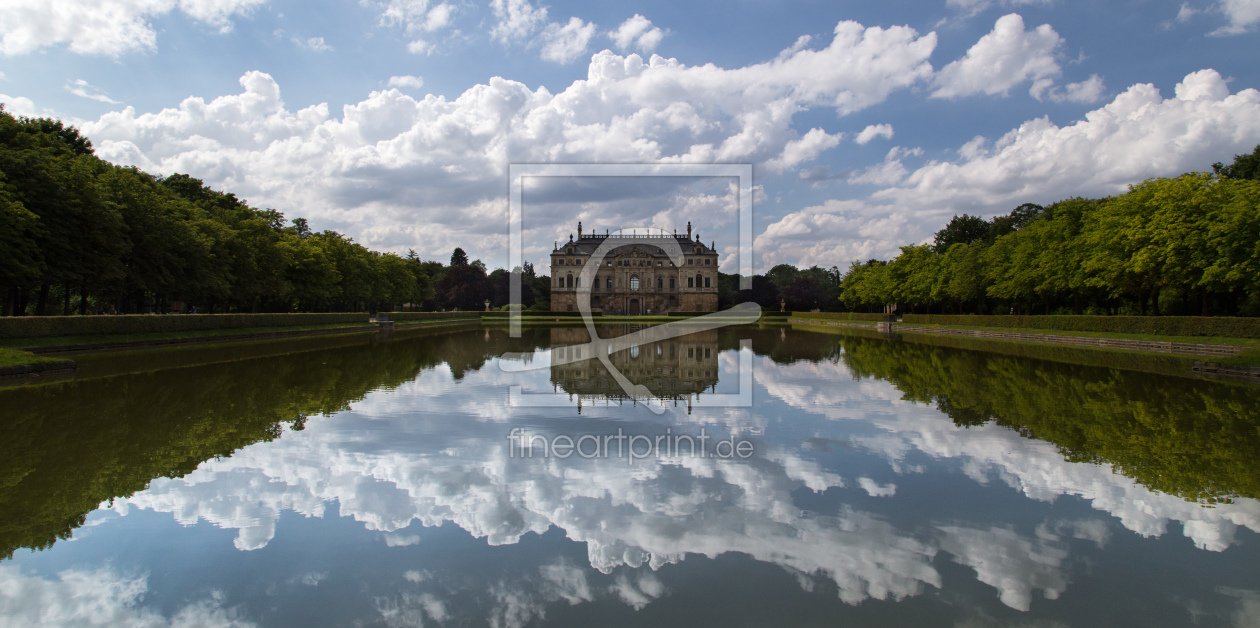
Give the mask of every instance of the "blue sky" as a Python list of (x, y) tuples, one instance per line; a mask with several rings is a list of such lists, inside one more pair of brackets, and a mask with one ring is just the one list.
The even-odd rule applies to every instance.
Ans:
[[(348, 233), (368, 246), (442, 259), (457, 245), (494, 266), (505, 264), (508, 162), (622, 163), (683, 162), (753, 163), (757, 190), (755, 254), (759, 271), (780, 262), (846, 266), (850, 260), (894, 255), (899, 245), (928, 239), (953, 213), (1001, 214), (1021, 203), (1110, 194), (1146, 178), (1202, 169), (1260, 144), (1259, 0), (1144, 1), (1091, 3), (1062, 0), (935, 0), (924, 2), (541, 3), (522, 0), (309, 2), (236, 0), (10, 0), (0, 7), (0, 101), (15, 114), (60, 116), (82, 127), (103, 157), (160, 174), (186, 172), (262, 206)], [(683, 228), (688, 220), (733, 256), (736, 224), (727, 181), (689, 182), (640, 187), (644, 194), (542, 197), (526, 225), (526, 258), (539, 262), (582, 219), (587, 226)]]

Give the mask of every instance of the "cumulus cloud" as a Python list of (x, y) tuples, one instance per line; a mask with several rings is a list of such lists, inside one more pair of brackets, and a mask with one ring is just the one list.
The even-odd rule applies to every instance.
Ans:
[(547, 7), (535, 7), (527, 0), (492, 0), (491, 7), (497, 21), (490, 31), (491, 37), (503, 43), (527, 39), (535, 32), (547, 23)]
[(937, 75), (932, 96), (938, 98), (956, 98), (982, 93), (989, 95), (1007, 94), (1011, 88), (1027, 81), (1032, 81), (1031, 94), (1040, 100), (1043, 92), (1053, 84), (1053, 78), (1062, 72), (1055, 58), (1055, 52), (1063, 41), (1048, 23), (1026, 32), (1022, 17), (1017, 14), (1009, 14), (998, 19), (993, 29), (968, 50), (965, 56), (945, 66)]
[[(840, 140), (838, 135), (809, 131), (803, 137), (791, 126), (796, 112), (823, 106), (844, 115), (882, 103), (890, 93), (919, 84), (933, 75), (928, 60), (936, 44), (935, 34), (920, 35), (909, 27), (867, 28), (853, 22), (839, 22), (831, 43), (815, 48), (803, 47), (769, 61), (733, 69), (686, 65), (671, 59), (601, 52), (593, 55), (585, 78), (556, 93), (496, 77), (452, 99), (434, 95), (418, 99), (394, 89), (373, 93), (333, 115), (325, 104), (292, 111), (282, 102), (280, 86), (266, 73), (252, 71), (241, 78), (242, 92), (211, 99), (190, 96), (177, 106), (146, 114), (128, 108), (82, 125), (104, 158), (160, 173), (187, 172), (258, 204), (323, 222), (372, 246), (439, 256), (460, 245), (493, 265), (502, 265), (504, 210), (500, 186), (508, 162), (658, 162), (775, 161), (784, 165), (806, 161)], [(541, 222), (530, 226), (549, 247), (560, 222)]]
[(543, 45), (541, 51), (541, 59), (563, 64), (571, 63), (580, 57), (586, 50), (590, 40), (594, 35), (596, 28), (595, 23), (588, 23), (576, 17), (571, 17), (567, 24), (561, 25), (555, 23), (549, 24), (542, 34)]
[[(450, 26), (456, 9), (453, 5), (443, 2), (432, 6), (428, 0), (390, 0), (373, 4), (381, 11), (380, 23), (384, 26), (402, 27), (405, 33), (413, 35), (417, 33), (433, 33)], [(431, 54), (436, 48), (436, 43), (421, 37), (417, 37), (407, 44), (408, 51), (414, 54)], [(361, 0), (366, 4), (372, 0)]]
[(136, 50), (156, 50), (156, 33), (147, 20), (168, 13), (177, 7), (190, 17), (225, 32), (232, 29), (231, 17), (244, 14), (265, 0), (8, 0), (0, 5), (0, 53), (11, 55), (28, 53), (46, 47), (65, 43), (73, 53), (116, 56)]
[(1085, 119), (1061, 128), (1045, 118), (1030, 120), (997, 140), (989, 154), (974, 153), (974, 157), (959, 163), (932, 162), (910, 174), (903, 185), (875, 193), (875, 197), (905, 203), (930, 202), (957, 207), (992, 207), (1027, 201), (1046, 202), (1073, 195), (1106, 195), (1124, 191), (1128, 185), (1153, 176), (1168, 176), (1202, 168), (1226, 155), (1244, 151), (1260, 140), (1260, 91), (1251, 88), (1231, 95), (1226, 82), (1216, 71), (1208, 69), (1189, 74), (1177, 85), (1173, 98), (1164, 98), (1152, 84), (1133, 85), (1108, 104), (1085, 115)]
[(860, 145), (864, 145), (871, 141), (877, 137), (882, 137), (886, 139), (890, 139), (894, 136), (894, 131), (892, 126), (888, 124), (880, 124), (876, 125), (869, 125), (862, 130), (855, 139), (855, 142)]
[(624, 51), (632, 48), (636, 48), (646, 53), (651, 53), (664, 37), (665, 33), (658, 27), (654, 27), (649, 19), (639, 14), (635, 14), (634, 16), (626, 20), (614, 31), (610, 31), (608, 35), (614, 42), (619, 49)]
[(1104, 80), (1096, 74), (1092, 74), (1087, 80), (1066, 85), (1063, 91), (1053, 88), (1047, 94), (1052, 101), (1059, 102), (1067, 101), (1079, 103), (1095, 103), (1102, 99), (1105, 91)]
[(777, 157), (767, 161), (766, 166), (772, 171), (782, 171), (802, 162), (813, 160), (823, 151), (837, 146), (843, 137), (841, 133), (829, 134), (820, 128), (813, 128), (799, 139), (790, 141), (785, 145), (782, 153)]
[(448, 26), (455, 11), (454, 6), (444, 2), (430, 7), (429, 0), (388, 0), (388, 2), (376, 3), (381, 13), (381, 24), (386, 25), (403, 27), (406, 32), (432, 32)]
[[(891, 153), (884, 161), (850, 175), (849, 182), (885, 185), (865, 200), (834, 201), (792, 212), (771, 225), (755, 241), (766, 263), (793, 262), (799, 254), (800, 264), (845, 265), (851, 260), (893, 256), (900, 245), (924, 240), (953, 213), (998, 214), (1024, 202), (1048, 203), (1075, 195), (1102, 196), (1124, 192), (1128, 185), (1156, 176), (1169, 176), (1200, 169), (1227, 156), (1249, 151), (1260, 139), (1260, 91), (1250, 88), (1231, 95), (1226, 80), (1210, 68), (1187, 75), (1168, 99), (1151, 84), (1136, 84), (1075, 123), (1060, 127), (1044, 118), (1030, 120), (994, 141), (978, 135), (957, 149), (958, 161), (932, 161), (914, 170), (905, 170), (898, 153)], [(1081, 99), (1093, 91), (1086, 80)]]
[(1260, 0), (1219, 0), (1220, 9), (1229, 20), (1229, 24), (1214, 31), (1210, 34), (1219, 36), (1240, 34), (1248, 31), (1251, 27), (1260, 22)]
[(404, 75), (400, 76), (391, 76), (388, 82), (388, 86), (392, 87), (416, 89), (423, 87), (424, 82), (422, 77), (409, 75)]

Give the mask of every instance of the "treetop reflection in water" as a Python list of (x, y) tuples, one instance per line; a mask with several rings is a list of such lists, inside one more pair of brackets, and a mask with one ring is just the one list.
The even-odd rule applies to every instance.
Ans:
[[(540, 619), (561, 623), (691, 623), (699, 603), (707, 617), (747, 623), (812, 623), (842, 619), (871, 624), (1011, 623), (1035, 616), (1069, 625), (1118, 613), (1133, 623), (1175, 625), (1200, 612), (1226, 619), (1256, 603), (1255, 550), (1239, 542), (1237, 526), (1260, 530), (1260, 512), (1244, 465), (1255, 458), (1255, 389), (899, 343), (771, 328), (730, 330), (686, 340), (710, 360), (720, 383), (728, 380), (740, 337), (753, 340), (756, 406), (655, 416), (627, 407), (594, 407), (584, 413), (527, 414), (506, 407), (506, 387), (512, 382), (537, 391), (564, 384), (565, 373), (506, 374), (491, 364), (499, 354), (558, 345), (550, 329), (513, 341), (501, 331), (477, 329), (209, 365), (3, 391), (5, 535), (5, 547), (45, 547), (87, 519), (73, 542), (38, 553), (19, 551), (0, 574), (0, 584), (67, 598), (83, 573), (119, 585), (104, 604), (170, 618), (195, 607), (266, 625), (381, 623), (415, 620), (521, 625)], [(548, 434), (717, 430), (755, 439), (757, 454), (747, 462), (679, 457), (642, 460), (508, 458), (506, 435), (513, 426)], [(158, 555), (141, 550), (169, 538), (174, 547), (200, 546), (197, 572), (173, 579), (140, 577), (188, 570), (183, 550)], [(1207, 552), (1181, 550), (1164, 530), (1171, 520)], [(717, 590), (747, 594), (721, 604), (707, 602)], [(1124, 441), (1125, 420), (1150, 433)], [(1148, 556), (1183, 569), (1146, 570)], [(1183, 499), (1234, 498), (1206, 508)], [(714, 385), (675, 383), (686, 394)], [(669, 367), (665, 346), (651, 369)], [(237, 531), (226, 547), (218, 528)], [(114, 496), (114, 508), (86, 514)], [(1035, 402), (1040, 395), (1062, 418)]]

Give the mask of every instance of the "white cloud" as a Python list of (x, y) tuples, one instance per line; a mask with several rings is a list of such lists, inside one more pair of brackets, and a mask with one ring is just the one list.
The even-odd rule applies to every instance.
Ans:
[(813, 128), (799, 139), (787, 142), (780, 156), (766, 162), (767, 169), (780, 172), (805, 161), (813, 160), (823, 151), (837, 146), (841, 141), (843, 134), (839, 133), (833, 135), (826, 133), (822, 128)]
[(296, 42), (303, 47), (316, 52), (325, 52), (332, 51), (335, 49), (326, 43), (323, 37), (312, 37), (305, 40), (295, 39)]
[(1186, 23), (1195, 14), (1201, 12), (1195, 9), (1187, 2), (1183, 2), (1175, 18), (1178, 23)]
[(76, 79), (65, 86), (66, 90), (75, 95), (85, 98), (111, 104), (120, 104), (119, 102), (109, 97), (98, 88), (88, 83), (82, 79)]
[(859, 486), (872, 497), (890, 497), (895, 495), (896, 489), (895, 483), (890, 483), (882, 485), (867, 477), (859, 477)]
[(418, 544), (420, 540), (419, 535), (409, 535), (387, 534), (384, 537), (385, 542), (388, 547), (403, 547), (412, 546)]
[(862, 130), (855, 139), (855, 142), (860, 145), (864, 145), (871, 141), (877, 137), (882, 137), (886, 139), (890, 139), (894, 136), (894, 131), (892, 126), (888, 124), (880, 124), (876, 125), (869, 125)]
[(955, 98), (982, 93), (989, 95), (1007, 94), (1011, 88), (1027, 81), (1034, 82), (1029, 92), (1039, 100), (1043, 91), (1053, 83), (1053, 78), (1062, 72), (1055, 58), (1055, 52), (1063, 41), (1047, 23), (1031, 31), (1025, 31), (1022, 17), (1017, 14), (1009, 14), (998, 19), (993, 29), (970, 48), (964, 57), (948, 64), (937, 75), (932, 96), (938, 98)]
[(596, 27), (594, 23), (588, 23), (576, 17), (571, 17), (568, 23), (562, 26), (556, 23), (549, 24), (542, 34), (542, 40), (541, 59), (566, 64), (573, 62), (585, 52), (591, 39), (595, 33)]
[(491, 7), (497, 21), (490, 32), (491, 37), (505, 43), (529, 38), (533, 33), (544, 26), (547, 21), (547, 9), (543, 7), (536, 8), (527, 0), (492, 0)]
[(650, 572), (644, 572), (634, 581), (624, 573), (619, 576), (612, 587), (612, 591), (616, 593), (622, 601), (636, 610), (640, 610), (652, 601), (665, 593), (664, 585)]
[(391, 76), (387, 83), (389, 87), (416, 89), (423, 87), (424, 82), (422, 77), (409, 75), (403, 75), (401, 76)]
[(446, 3), (441, 3), (428, 12), (420, 28), (427, 32), (435, 31), (446, 27), (451, 24), (452, 16), (455, 11), (454, 5)]
[(254, 626), (252, 622), (241, 619), (235, 610), (222, 607), (222, 594), (215, 593), (210, 598), (186, 606), (169, 618), (140, 605), (147, 590), (147, 577), (126, 577), (107, 569), (92, 571), (68, 570), (59, 574), (55, 580), (26, 575), (13, 565), (0, 565), (0, 625), (32, 628), (76, 626), (85, 628), (123, 626), (142, 628), (244, 628)]
[(868, 167), (851, 175), (847, 181), (854, 184), (869, 184), (881, 186), (889, 186), (897, 184), (904, 179), (908, 171), (898, 159), (887, 159), (886, 162)]
[(1202, 168), (1225, 155), (1243, 151), (1260, 142), (1260, 92), (1249, 88), (1231, 96), (1226, 82), (1216, 71), (1208, 69), (1189, 74), (1177, 85), (1175, 97), (1164, 99), (1152, 84), (1134, 85), (1103, 107), (1087, 113), (1084, 120), (1060, 128), (1044, 118), (1030, 120), (997, 141), (989, 155), (978, 154), (962, 163), (932, 162), (911, 174), (903, 186), (878, 192), (874, 197), (909, 204), (928, 202), (953, 208), (996, 207), (1025, 202), (1045, 202), (1076, 195), (1108, 195), (1124, 191), (1128, 185), (1155, 176), (1169, 176)]
[(626, 20), (614, 31), (610, 31), (608, 35), (614, 42), (619, 49), (624, 51), (633, 47), (645, 52), (652, 52), (666, 34), (658, 27), (654, 27), (649, 19), (639, 14), (635, 14), (634, 16)]
[(1028, 539), (1007, 528), (993, 527), (987, 530), (956, 527), (945, 527), (940, 530), (946, 534), (940, 547), (953, 555), (956, 562), (975, 568), (979, 580), (998, 589), (1000, 600), (1009, 607), (1025, 612), (1031, 609), (1032, 591), (1040, 589), (1046, 599), (1056, 599), (1066, 590), (1068, 582), (1061, 565), (1069, 554), (1056, 537)]
[[(186, 172), (257, 204), (322, 222), (370, 246), (445, 256), (457, 245), (494, 265), (503, 265), (503, 203), (499, 187), (506, 162), (629, 162), (800, 161), (839, 139), (817, 131), (803, 139), (792, 126), (795, 113), (814, 107), (829, 107), (842, 115), (868, 108), (931, 77), (929, 58), (937, 40), (906, 27), (880, 28), (840, 22), (833, 41), (818, 49), (803, 48), (763, 63), (730, 69), (710, 65), (687, 66), (671, 59), (601, 52), (593, 55), (586, 76), (556, 93), (496, 77), (452, 99), (434, 95), (418, 99), (394, 90), (379, 91), (344, 107), (335, 118), (324, 104), (290, 111), (281, 99), (280, 86), (267, 74), (252, 71), (241, 78), (242, 92), (211, 99), (189, 97), (177, 106), (148, 114), (127, 109), (81, 125), (102, 157), (158, 173)], [(540, 219), (529, 227), (549, 245), (560, 225)]]
[(156, 34), (147, 19), (168, 13), (178, 7), (182, 12), (223, 32), (231, 30), (231, 16), (245, 14), (265, 0), (7, 0), (0, 4), (0, 53), (7, 55), (24, 54), (49, 46), (65, 43), (73, 53), (117, 56), (135, 50), (156, 50)]
[(1105, 91), (1104, 80), (1095, 73), (1084, 81), (1066, 85), (1063, 92), (1052, 88), (1048, 94), (1050, 99), (1056, 102), (1067, 101), (1081, 103), (1095, 103), (1102, 99)]
[[(414, 34), (419, 32), (434, 33), (450, 26), (456, 9), (453, 5), (444, 2), (431, 6), (428, 0), (389, 0), (385, 2), (372, 2), (372, 0), (360, 0), (365, 4), (371, 3), (379, 8), (381, 12), (380, 23), (385, 26), (401, 26), (406, 34)], [(431, 54), (436, 48), (436, 42), (417, 37), (407, 44), (408, 51), (414, 54)]]
[(923, 241), (953, 213), (998, 214), (1024, 202), (1048, 203), (1074, 196), (1104, 196), (1123, 192), (1130, 185), (1148, 178), (1204, 169), (1206, 165), (1234, 154), (1247, 152), (1260, 141), (1260, 91), (1251, 88), (1231, 95), (1225, 80), (1211, 69), (1190, 73), (1176, 88), (1176, 96), (1164, 99), (1152, 84), (1136, 84), (1073, 124), (1060, 127), (1043, 118), (1030, 120), (993, 142), (978, 135), (958, 149), (959, 161), (932, 161), (913, 171), (904, 171), (897, 148), (884, 161), (850, 175), (850, 182), (886, 185), (864, 201), (833, 201), (792, 212), (771, 225), (755, 241), (766, 263), (795, 262), (799, 255), (799, 264), (846, 265), (850, 260), (893, 256), (901, 244)]
[(1245, 33), (1254, 25), (1260, 22), (1260, 0), (1219, 0), (1220, 8), (1229, 20), (1229, 25), (1222, 27), (1211, 33), (1213, 35), (1231, 35)]
[(432, 53), (436, 48), (436, 44), (428, 42), (423, 39), (417, 38), (409, 43), (407, 46), (408, 51), (414, 54), (422, 54), (427, 55)]

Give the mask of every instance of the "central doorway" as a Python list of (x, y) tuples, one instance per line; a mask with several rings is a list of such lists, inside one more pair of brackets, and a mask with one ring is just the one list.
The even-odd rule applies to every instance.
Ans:
[(640, 314), (640, 303), (638, 299), (631, 299), (629, 303), (629, 307), (628, 309), (629, 315), (636, 316)]

